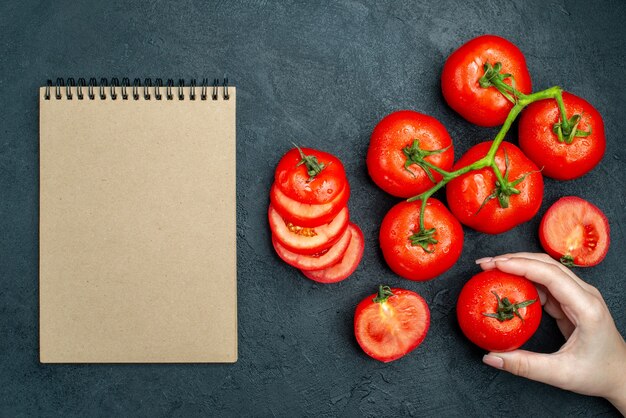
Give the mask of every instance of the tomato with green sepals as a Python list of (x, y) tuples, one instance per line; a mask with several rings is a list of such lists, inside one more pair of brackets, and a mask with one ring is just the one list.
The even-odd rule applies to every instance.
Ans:
[(482, 348), (489, 351), (510, 351), (521, 347), (535, 332), (540, 324), (542, 313), (541, 304), (537, 290), (532, 282), (523, 277), (495, 270), (481, 272), (470, 279), (462, 289), (457, 302), (457, 317), (461, 330), (470, 341)]
[[(562, 92), (562, 110), (557, 100), (543, 100), (532, 103), (522, 112), (519, 123), (519, 144), (524, 153), (540, 167), (543, 167), (543, 175), (560, 180), (568, 180), (580, 177), (592, 170), (602, 160), (606, 147), (606, 143), (603, 119), (598, 111), (589, 103), (583, 99), (566, 92)], [(565, 114), (566, 118), (561, 117)]]
[(287, 152), (280, 160), (275, 171), (275, 183), (282, 193), (291, 199), (301, 203), (318, 205), (331, 203), (342, 193), (347, 181), (343, 165), (339, 159), (331, 154), (321, 151), (308, 148), (301, 148), (297, 147)]
[(515, 45), (507, 40), (493, 35), (483, 35), (468, 41), (449, 56), (444, 65), (441, 80), (443, 96), (449, 106), (469, 122), (480, 126), (491, 127), (503, 124), (514, 104), (519, 93), (528, 95), (533, 90), (530, 75), (527, 68), (525, 57)]
[(407, 279), (417, 281), (423, 281), (432, 279), (448, 270), (458, 259), (462, 251), (464, 234), (461, 224), (440, 201), (430, 197), (426, 204), (423, 217), (423, 230), (420, 225), (422, 201), (402, 202), (397, 204), (387, 213), (382, 222), (379, 235), (379, 239), (384, 258), (391, 269), (397, 274)]
[(539, 230), (540, 242), (547, 253), (568, 267), (576, 266), (581, 267), (588, 267), (597, 265), (605, 258), (610, 244), (610, 230), (608, 220), (602, 211), (590, 202), (575, 196), (568, 196), (560, 199), (549, 208), (542, 219)]
[(383, 118), (374, 129), (371, 137), (366, 160), (368, 171), (373, 181), (386, 192), (398, 197), (410, 197), (421, 193), (427, 190), (443, 178), (440, 170), (449, 171), (453, 164), (454, 154), (451, 138), (444, 126), (436, 119), (430, 116), (409, 110), (405, 110), (392, 113)]
[(300, 254), (314, 255), (328, 249), (338, 240), (348, 227), (349, 221), (349, 214), (347, 206), (329, 223), (318, 227), (312, 228), (303, 227), (295, 225), (284, 220), (276, 210), (270, 204), (268, 212), (268, 217), (271, 231), (274, 237), (283, 247), (292, 252)]
[(315, 227), (329, 223), (347, 204), (350, 194), (350, 188), (347, 182), (342, 191), (332, 201), (322, 204), (309, 204), (300, 202), (291, 198), (284, 194), (276, 184), (273, 185), (270, 192), (270, 201), (275, 210), (287, 221), (303, 227)]
[(367, 297), (357, 305), (354, 321), (354, 331), (358, 343), (366, 354), (375, 359), (385, 363), (399, 359), (418, 347), (426, 337), (430, 324), (430, 312), (426, 301), (418, 294), (412, 291), (380, 285), (378, 292)]
[[(451, 211), (461, 223), (481, 232), (492, 234), (498, 234), (509, 230), (520, 224), (529, 220), (539, 211), (543, 196), (543, 177), (537, 166), (514, 145), (503, 141), (495, 154), (494, 164), (498, 169), (497, 175), (493, 167), (489, 166), (462, 174), (450, 181), (446, 188), (447, 201)], [(453, 171), (468, 166), (484, 157), (490, 149), (492, 141), (478, 144), (470, 149), (454, 164)]]
[(316, 282), (327, 284), (330, 283), (336, 283), (344, 280), (354, 273), (358, 266), (362, 258), (364, 250), (364, 240), (362, 232), (357, 225), (350, 223), (347, 231), (351, 233), (351, 238), (348, 247), (339, 261), (335, 264), (321, 270), (310, 270), (300, 269), (304, 276)]

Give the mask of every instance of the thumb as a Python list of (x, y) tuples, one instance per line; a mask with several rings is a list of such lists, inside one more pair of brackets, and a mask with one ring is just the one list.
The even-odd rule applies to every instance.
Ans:
[(507, 352), (491, 352), (483, 357), (483, 362), (488, 365), (498, 369), (504, 370), (515, 375), (556, 386), (561, 386), (563, 383), (563, 373), (558, 372), (565, 372), (566, 367), (555, 354), (544, 354), (521, 350)]

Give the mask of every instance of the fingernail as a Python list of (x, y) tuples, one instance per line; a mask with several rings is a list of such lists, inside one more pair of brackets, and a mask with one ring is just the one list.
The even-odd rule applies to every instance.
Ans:
[(486, 263), (492, 261), (493, 258), (491, 257), (485, 257), (483, 258), (478, 259), (474, 262), (477, 264), (479, 264)]
[(502, 369), (504, 364), (504, 360), (500, 357), (488, 354), (483, 356), (483, 363), (484, 363), (490, 366), (498, 369)]

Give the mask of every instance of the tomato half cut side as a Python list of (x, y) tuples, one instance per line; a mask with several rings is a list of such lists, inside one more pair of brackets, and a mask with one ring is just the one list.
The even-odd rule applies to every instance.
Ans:
[(359, 227), (354, 224), (350, 223), (348, 230), (351, 232), (351, 238), (349, 246), (341, 259), (338, 263), (328, 268), (321, 270), (301, 271), (306, 277), (314, 281), (322, 283), (335, 283), (343, 280), (350, 276), (356, 269), (361, 261), (364, 249), (364, 240), (363, 235)]
[(290, 251), (302, 254), (313, 255), (329, 248), (338, 240), (348, 227), (349, 219), (348, 207), (344, 207), (334, 219), (327, 224), (313, 228), (308, 228), (295, 225), (284, 220), (271, 204), (268, 211), (268, 215), (271, 231), (280, 244)]
[(335, 264), (341, 260), (350, 243), (352, 234), (349, 227), (346, 230), (336, 243), (332, 245), (329, 249), (319, 254), (309, 255), (300, 254), (290, 251), (280, 244), (274, 235), (272, 238), (273, 246), (280, 258), (288, 264), (302, 270), (318, 270), (327, 268)]
[(346, 205), (350, 195), (350, 189), (347, 182), (343, 189), (333, 201), (323, 204), (309, 204), (300, 202), (293, 199), (284, 194), (276, 184), (273, 185), (270, 192), (270, 201), (275, 210), (287, 221), (300, 226), (307, 227), (316, 227), (331, 222)]
[(356, 309), (354, 323), (355, 335), (358, 343), (366, 354), (382, 362), (389, 362), (402, 357), (416, 348), (425, 338), (430, 325), (430, 312), (426, 301), (418, 294), (409, 290), (380, 286), (378, 294), (371, 295), (360, 302)]
[(575, 196), (568, 196), (560, 199), (551, 206), (542, 219), (539, 233), (541, 244), (547, 253), (567, 266), (573, 266), (588, 267), (597, 265), (605, 258), (610, 242), (610, 230), (608, 220), (602, 211), (590, 202)]

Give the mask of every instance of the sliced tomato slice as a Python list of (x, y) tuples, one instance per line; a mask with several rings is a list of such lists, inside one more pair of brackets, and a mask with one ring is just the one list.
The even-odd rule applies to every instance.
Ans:
[(277, 211), (270, 204), (268, 212), (268, 216), (271, 230), (273, 235), (280, 244), (290, 251), (301, 254), (313, 255), (329, 248), (338, 240), (345, 231), (348, 226), (349, 220), (349, 214), (347, 206), (342, 209), (333, 220), (324, 225), (313, 228), (308, 228), (295, 225), (283, 219)]
[(335, 283), (343, 280), (350, 276), (356, 269), (361, 260), (364, 249), (364, 240), (363, 235), (360, 229), (357, 225), (350, 223), (348, 230), (350, 231), (351, 235), (350, 243), (342, 258), (337, 264), (322, 270), (301, 271), (306, 277), (317, 282), (324, 283)]
[(568, 196), (560, 199), (551, 206), (542, 219), (539, 233), (541, 243), (546, 252), (566, 265), (586, 267), (597, 265), (605, 258), (610, 242), (610, 230), (607, 218), (602, 211), (590, 202), (575, 196)]
[(382, 362), (389, 362), (397, 359), (405, 355), (417, 347), (425, 338), (430, 325), (430, 313), (426, 301), (417, 293), (407, 290), (380, 286), (379, 293), (368, 296), (356, 308), (354, 324), (355, 334), (357, 341), (366, 354)]
[(296, 201), (285, 195), (276, 184), (273, 184), (270, 193), (270, 197), (271, 203), (274, 208), (285, 220), (299, 226), (308, 227), (315, 227), (330, 223), (346, 205), (350, 195), (350, 189), (347, 181), (344, 188), (331, 202), (323, 204), (309, 204)]
[(272, 238), (273, 246), (280, 258), (288, 264), (302, 270), (318, 270), (327, 268), (335, 264), (340, 261), (347, 249), (351, 240), (351, 233), (348, 227), (338, 241), (333, 244), (329, 249), (318, 254), (310, 255), (299, 254), (288, 250), (282, 245), (278, 241), (274, 235)]

